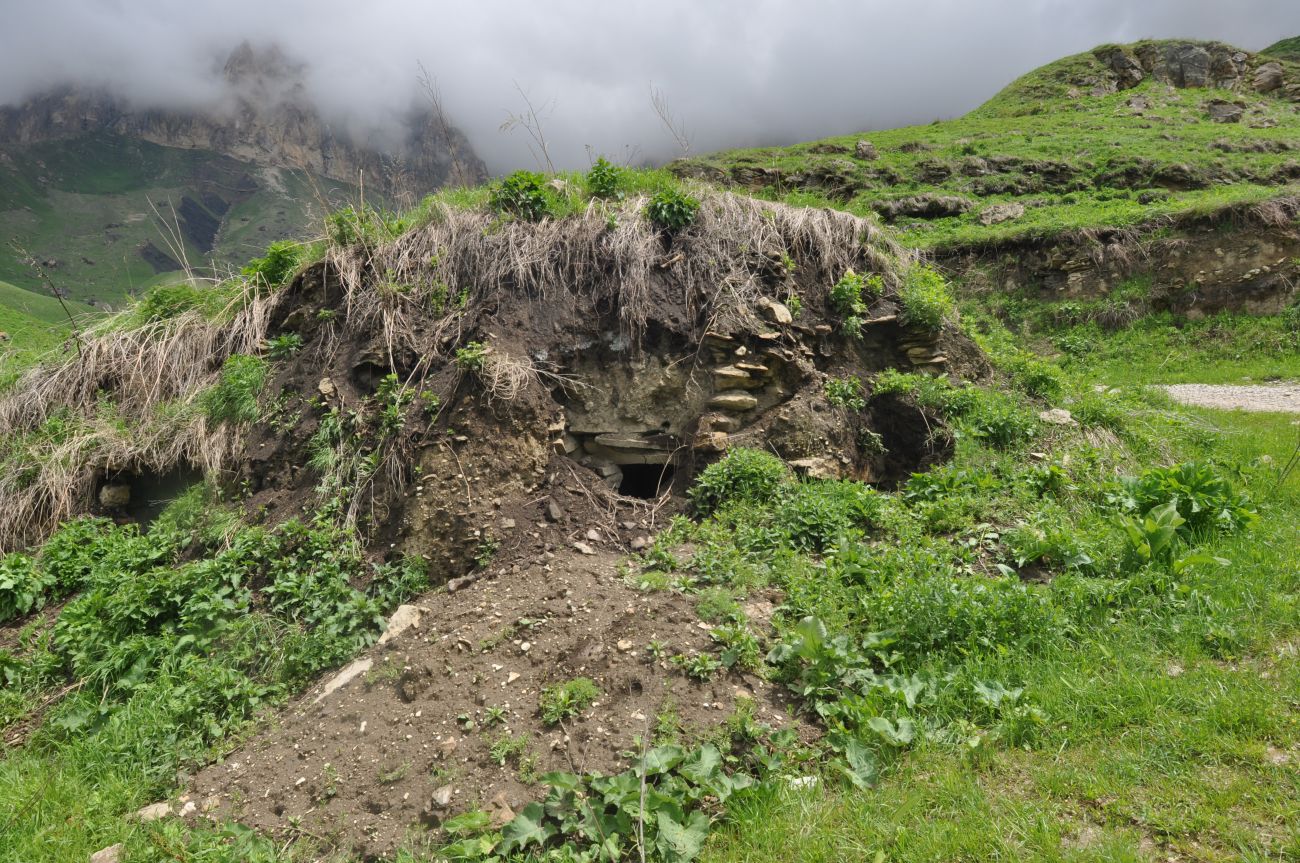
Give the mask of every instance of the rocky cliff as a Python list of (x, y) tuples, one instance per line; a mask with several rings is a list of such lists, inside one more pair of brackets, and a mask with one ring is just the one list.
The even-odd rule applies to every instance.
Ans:
[(303, 85), (303, 67), (274, 47), (258, 49), (245, 42), (231, 54), (220, 73), (224, 99), (202, 110), (139, 108), (117, 94), (64, 87), (35, 96), (19, 106), (0, 107), (0, 146), (24, 146), (92, 133), (110, 133), (174, 148), (206, 150), (258, 165), (302, 170), (325, 178), (374, 188), (390, 194), (407, 193), (419, 196), (450, 182), (476, 183), (486, 177), (486, 170), (462, 134), (429, 108), (411, 110), (396, 130), (387, 130), (384, 144), (362, 142), (328, 122), (308, 98)]

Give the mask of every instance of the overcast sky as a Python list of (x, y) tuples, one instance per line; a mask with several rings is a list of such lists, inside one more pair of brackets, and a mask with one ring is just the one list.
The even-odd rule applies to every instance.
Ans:
[(214, 98), (213, 68), (240, 40), (273, 41), (310, 64), (308, 88), (329, 115), (362, 124), (384, 124), (418, 97), (417, 61), (437, 78), (448, 111), (495, 173), (534, 165), (522, 131), (499, 132), (503, 119), (525, 108), (516, 84), (542, 109), (552, 154), (562, 168), (587, 165), (587, 145), (618, 160), (671, 157), (677, 148), (650, 107), (653, 84), (687, 128), (696, 152), (734, 146), (782, 143), (951, 117), (976, 106), (1025, 70), (1099, 44), (1151, 37), (1214, 38), (1254, 50), (1300, 32), (1300, 0), (708, 0), (346, 0), (0, 0), (5, 7), (0, 35), (0, 103), (12, 103), (53, 84), (73, 82), (110, 86), (142, 105), (180, 106)]

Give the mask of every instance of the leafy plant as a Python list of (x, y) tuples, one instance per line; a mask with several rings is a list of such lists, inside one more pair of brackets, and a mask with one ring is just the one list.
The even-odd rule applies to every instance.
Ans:
[(575, 717), (597, 700), (602, 692), (591, 678), (579, 677), (564, 683), (544, 687), (539, 697), (539, 708), (542, 721), (547, 725), (554, 725), (563, 720)]
[(292, 357), (301, 349), (303, 342), (302, 337), (296, 333), (285, 333), (268, 339), (266, 348), (268, 356), (275, 360), (282, 360)]
[(829, 296), (831, 307), (841, 319), (844, 331), (858, 340), (862, 337), (862, 328), (868, 312), (867, 296), (877, 296), (883, 292), (883, 280), (877, 275), (864, 277), (849, 269), (831, 289)]
[(955, 314), (956, 306), (945, 279), (935, 270), (927, 266), (914, 266), (909, 269), (899, 292), (900, 318), (905, 324), (922, 328), (931, 331), (936, 331), (943, 327), (944, 322)]
[(56, 580), (41, 568), (28, 556), (15, 552), (0, 558), (0, 623), (25, 615), (44, 606), (47, 592), (56, 585)]
[(832, 378), (827, 380), (824, 385), (824, 391), (829, 402), (834, 405), (852, 411), (860, 411), (865, 409), (866, 401), (863, 395), (863, 386), (861, 380), (856, 376), (850, 376), (846, 378)]
[(455, 362), (462, 369), (469, 371), (477, 371), (483, 369), (488, 350), (481, 342), (473, 341), (461, 348), (457, 349), (455, 356)]
[(302, 262), (303, 247), (298, 243), (288, 240), (282, 240), (269, 244), (264, 257), (252, 259), (241, 271), (243, 275), (262, 287), (275, 288), (285, 283), (295, 272)]
[(655, 194), (645, 207), (646, 216), (662, 229), (673, 232), (683, 229), (695, 221), (700, 205), (699, 200), (674, 189), (666, 189)]
[(620, 187), (623, 171), (603, 157), (598, 157), (585, 176), (588, 191), (592, 197), (607, 199), (620, 200), (624, 197)]
[(541, 174), (521, 170), (508, 175), (492, 187), (489, 196), (489, 205), (499, 213), (510, 215), (528, 221), (539, 221), (549, 214), (550, 206), (545, 190), (545, 177)]
[(240, 424), (253, 422), (259, 418), (258, 402), (269, 371), (266, 362), (260, 358), (246, 355), (234, 354), (227, 358), (221, 370), (218, 383), (200, 395), (200, 403), (209, 420), (214, 423)]
[(770, 453), (746, 448), (737, 448), (730, 451), (719, 461), (704, 470), (687, 494), (697, 512), (706, 514), (716, 510), (726, 503), (741, 500), (756, 503), (772, 500), (789, 477), (784, 462)]

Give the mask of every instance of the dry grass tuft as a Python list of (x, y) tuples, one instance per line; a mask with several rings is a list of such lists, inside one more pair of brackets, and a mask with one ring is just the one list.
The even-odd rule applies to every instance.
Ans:
[(228, 468), (241, 451), (239, 430), (209, 423), (195, 399), (216, 381), (223, 361), (232, 354), (259, 352), (275, 298), (257, 298), (247, 292), (221, 321), (211, 321), (196, 312), (131, 328), (121, 328), (123, 318), (110, 319), (86, 335), (80, 355), (30, 369), (0, 397), (0, 548), (13, 549), (44, 537), (61, 521), (86, 508), (101, 477), (118, 472), (159, 473), (187, 464), (214, 475)]

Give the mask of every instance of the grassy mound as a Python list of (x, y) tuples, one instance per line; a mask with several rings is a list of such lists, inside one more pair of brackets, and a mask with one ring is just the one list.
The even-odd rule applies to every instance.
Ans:
[(1265, 55), (1295, 62), (1300, 62), (1300, 37), (1283, 39), (1260, 52)]

